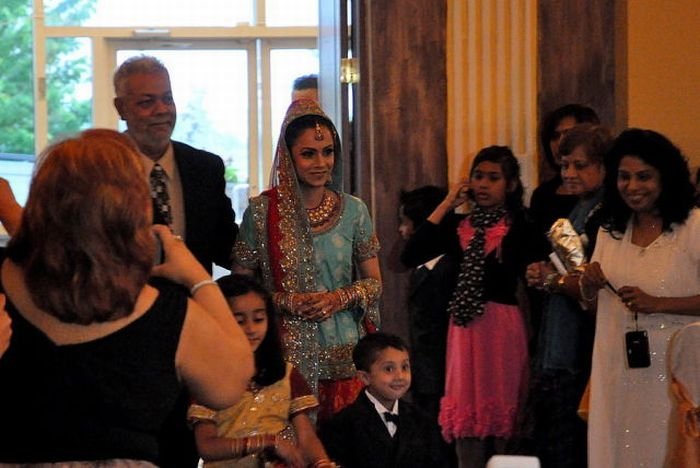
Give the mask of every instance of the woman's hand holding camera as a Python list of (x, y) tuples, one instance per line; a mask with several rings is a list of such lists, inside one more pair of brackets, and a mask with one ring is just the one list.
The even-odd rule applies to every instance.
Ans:
[(163, 251), (164, 262), (153, 267), (152, 274), (155, 276), (163, 277), (190, 289), (195, 285), (207, 280), (211, 280), (211, 276), (188, 249), (181, 237), (173, 235), (169, 228), (163, 225), (154, 225), (152, 230), (160, 241)]

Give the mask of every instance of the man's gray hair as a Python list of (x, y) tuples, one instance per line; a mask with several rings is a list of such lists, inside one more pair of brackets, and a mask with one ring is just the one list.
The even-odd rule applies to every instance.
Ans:
[(114, 90), (117, 97), (122, 96), (124, 92), (124, 83), (131, 75), (138, 74), (145, 74), (162, 73), (169, 76), (168, 70), (160, 60), (152, 56), (138, 55), (127, 59), (120, 65), (114, 74), (113, 79)]

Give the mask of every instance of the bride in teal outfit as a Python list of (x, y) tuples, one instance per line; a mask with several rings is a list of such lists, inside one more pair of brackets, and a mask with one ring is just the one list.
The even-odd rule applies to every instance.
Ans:
[(234, 248), (234, 271), (257, 273), (273, 295), (275, 302), (282, 312), (282, 334), (287, 358), (304, 376), (319, 397), (319, 419), (323, 420), (353, 401), (362, 387), (352, 363), (352, 350), (361, 336), (379, 328), (378, 304), (381, 291), (381, 277), (377, 255), (379, 246), (367, 207), (361, 200), (342, 191), (340, 142), (335, 127), (315, 101), (297, 100), (290, 105), (282, 126), (272, 173), (272, 188), (251, 199), (249, 207), (244, 214), (238, 239)]

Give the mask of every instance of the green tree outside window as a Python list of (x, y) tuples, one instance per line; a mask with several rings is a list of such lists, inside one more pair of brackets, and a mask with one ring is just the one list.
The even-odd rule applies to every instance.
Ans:
[[(32, 0), (2, 0), (0, 7), (0, 104), (0, 152), (34, 154), (34, 120), (32, 30)], [(91, 125), (91, 100), (81, 100), (75, 97), (75, 91), (78, 84), (84, 82), (90, 68), (87, 58), (79, 57), (75, 53), (80, 46), (79, 40), (47, 40), (47, 76), (52, 77), (47, 83), (47, 100), (49, 112), (49, 142), (57, 137), (75, 133)], [(55, 3), (52, 13), (78, 23), (94, 13), (94, 0), (62, 0)]]

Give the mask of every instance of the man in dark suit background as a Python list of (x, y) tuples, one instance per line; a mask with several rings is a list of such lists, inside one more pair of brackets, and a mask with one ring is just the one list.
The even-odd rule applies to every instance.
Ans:
[[(196, 149), (184, 143), (171, 140), (177, 117), (168, 71), (157, 58), (146, 56), (136, 56), (125, 61), (117, 70), (114, 76), (115, 99), (114, 104), (122, 120), (126, 122), (128, 135), (134, 140), (144, 157), (145, 176), (148, 180), (154, 167), (159, 164), (165, 174), (165, 182), (171, 215), (167, 221), (174, 233), (181, 236), (198, 260), (211, 272), (213, 263), (230, 269), (230, 254), (237, 232), (231, 201), (225, 193), (224, 164), (220, 157), (208, 152)], [(167, 220), (153, 219), (161, 223)]]
[[(192, 147), (184, 143), (171, 140), (177, 117), (168, 71), (157, 58), (146, 56), (136, 56), (125, 61), (116, 71), (113, 79), (115, 91), (114, 105), (127, 126), (127, 133), (135, 142), (142, 154), (146, 178), (151, 185), (154, 198), (154, 223), (169, 225), (173, 232), (183, 238), (187, 246), (207, 270), (211, 272), (213, 263), (230, 269), (230, 254), (238, 231), (230, 199), (225, 193), (224, 164), (219, 156)], [(198, 457), (193, 435), (186, 424), (186, 413), (189, 402), (189, 396), (184, 391), (160, 437), (161, 467), (197, 467)]]

